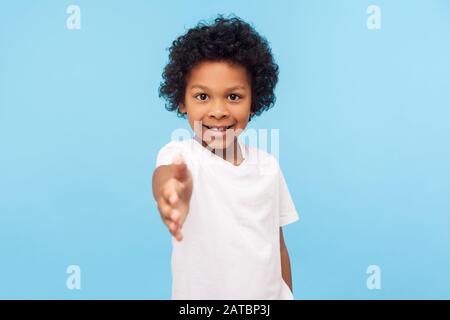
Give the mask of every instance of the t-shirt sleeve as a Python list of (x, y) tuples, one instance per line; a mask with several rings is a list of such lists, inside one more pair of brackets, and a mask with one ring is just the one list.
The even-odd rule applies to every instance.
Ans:
[(278, 171), (279, 189), (279, 225), (282, 226), (292, 223), (298, 220), (299, 216), (296, 209), (292, 199), (286, 182), (283, 174), (281, 170)]
[(174, 140), (170, 142), (161, 148), (157, 156), (155, 168), (156, 168), (162, 165), (168, 165), (172, 163), (175, 156), (178, 154), (185, 156), (183, 149), (180, 143), (180, 142)]

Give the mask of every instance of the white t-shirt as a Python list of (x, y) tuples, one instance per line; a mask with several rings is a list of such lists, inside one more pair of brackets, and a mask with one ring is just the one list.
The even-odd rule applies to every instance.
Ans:
[(182, 154), (193, 176), (193, 189), (189, 212), (182, 228), (183, 239), (180, 243), (172, 237), (172, 299), (293, 299), (292, 293), (281, 274), (280, 239), (279, 227), (300, 219), (298, 215), (276, 157), (259, 149), (239, 142), (244, 159), (240, 165), (236, 166), (211, 152), (194, 139), (188, 139), (183, 141), (172, 141), (164, 146), (158, 153), (156, 167), (171, 163), (176, 154)]

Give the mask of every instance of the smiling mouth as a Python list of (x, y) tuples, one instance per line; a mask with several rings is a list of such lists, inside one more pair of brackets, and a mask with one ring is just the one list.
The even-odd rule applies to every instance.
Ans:
[(235, 124), (228, 126), (215, 127), (217, 126), (210, 126), (202, 125), (209, 130), (219, 132), (224, 132), (229, 129), (231, 129), (234, 125)]

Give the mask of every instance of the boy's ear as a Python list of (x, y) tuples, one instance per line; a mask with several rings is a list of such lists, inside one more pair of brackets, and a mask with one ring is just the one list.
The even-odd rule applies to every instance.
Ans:
[(178, 108), (181, 113), (186, 113), (186, 109), (184, 103), (180, 103)]

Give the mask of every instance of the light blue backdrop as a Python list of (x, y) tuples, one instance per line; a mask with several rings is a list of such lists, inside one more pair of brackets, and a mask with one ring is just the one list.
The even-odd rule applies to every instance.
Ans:
[[(151, 176), (157, 152), (168, 140), (176, 127), (189, 128), (187, 122), (166, 111), (157, 93), (170, 42), (201, 19), (212, 18), (218, 13), (234, 13), (253, 24), (269, 40), (281, 71), (275, 107), (250, 123), (252, 128), (280, 128), (280, 163), (302, 220), (284, 228), (291, 259), (294, 291), (296, 299), (333, 298), (341, 299), (450, 298), (450, 0), (414, 1), (297, 1), (207, 1), (29, 1), (1, 1), (0, 13), (0, 298), (42, 298), (75, 299), (105, 298), (170, 299), (170, 237), (159, 218), (151, 194)], [(68, 30), (66, 8), (73, 3), (81, 8), (81, 30)], [(373, 3), (381, 8), (381, 30), (368, 30), (366, 8)], [(68, 290), (66, 267), (75, 264), (81, 267), (81, 290)], [(368, 290), (366, 268), (376, 264), (381, 270), (381, 290)]]

